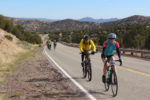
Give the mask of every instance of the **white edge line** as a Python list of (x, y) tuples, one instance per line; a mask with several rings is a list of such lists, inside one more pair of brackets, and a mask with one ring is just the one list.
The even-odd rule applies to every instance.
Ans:
[(54, 61), (52, 57), (49, 56), (45, 49), (47, 47), (45, 47), (43, 52), (44, 52), (49, 59), (63, 72), (76, 86), (81, 90), (83, 91), (81, 92), (84, 92), (91, 100), (95, 100), (97, 99), (93, 96), (85, 89), (76, 81), (65, 71)]

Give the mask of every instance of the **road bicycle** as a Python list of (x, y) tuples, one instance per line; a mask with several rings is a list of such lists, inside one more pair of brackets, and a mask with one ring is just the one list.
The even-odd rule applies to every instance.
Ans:
[(110, 86), (111, 86), (112, 93), (114, 97), (117, 96), (118, 90), (118, 84), (117, 75), (115, 71), (114, 70), (115, 63), (113, 62), (120, 62), (120, 66), (122, 66), (122, 61), (118, 60), (112, 61), (111, 62), (108, 58), (105, 63), (105, 65), (107, 61), (109, 64), (107, 71), (105, 77), (106, 75), (106, 80), (104, 84), (105, 86), (105, 90), (108, 91)]
[(82, 68), (83, 67), (82, 69), (83, 73), (83, 78), (86, 78), (88, 75), (88, 80), (91, 81), (92, 79), (92, 70), (91, 65), (92, 67), (90, 57), (91, 53), (87, 52), (85, 52), (85, 60), (83, 62)]

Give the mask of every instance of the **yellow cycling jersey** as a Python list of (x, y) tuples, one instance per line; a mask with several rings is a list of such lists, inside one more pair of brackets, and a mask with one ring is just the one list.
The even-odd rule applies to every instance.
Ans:
[(85, 50), (87, 51), (91, 50), (91, 47), (95, 53), (96, 51), (96, 47), (93, 41), (91, 40), (88, 41), (90, 42), (86, 44), (85, 45), (84, 40), (83, 38), (80, 42), (80, 47), (79, 47), (81, 52), (84, 52)]

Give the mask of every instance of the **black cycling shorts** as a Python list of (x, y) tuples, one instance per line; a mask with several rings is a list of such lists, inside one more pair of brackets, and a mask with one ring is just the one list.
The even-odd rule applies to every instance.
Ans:
[[(115, 55), (110, 55), (105, 57), (108, 59), (110, 58)], [(101, 53), (101, 58), (104, 58), (102, 55)]]

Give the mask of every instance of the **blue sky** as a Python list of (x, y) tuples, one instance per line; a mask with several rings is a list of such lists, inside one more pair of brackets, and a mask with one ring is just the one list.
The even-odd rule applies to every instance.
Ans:
[(69, 18), (78, 19), (84, 17), (103, 18), (113, 18), (111, 17), (123, 18), (134, 15), (139, 15), (150, 16), (150, 0), (1, 0), (0, 3), (0, 14), (5, 15), (3, 16), (18, 17), (37, 18), (43, 18), (58, 19), (62, 19)]

